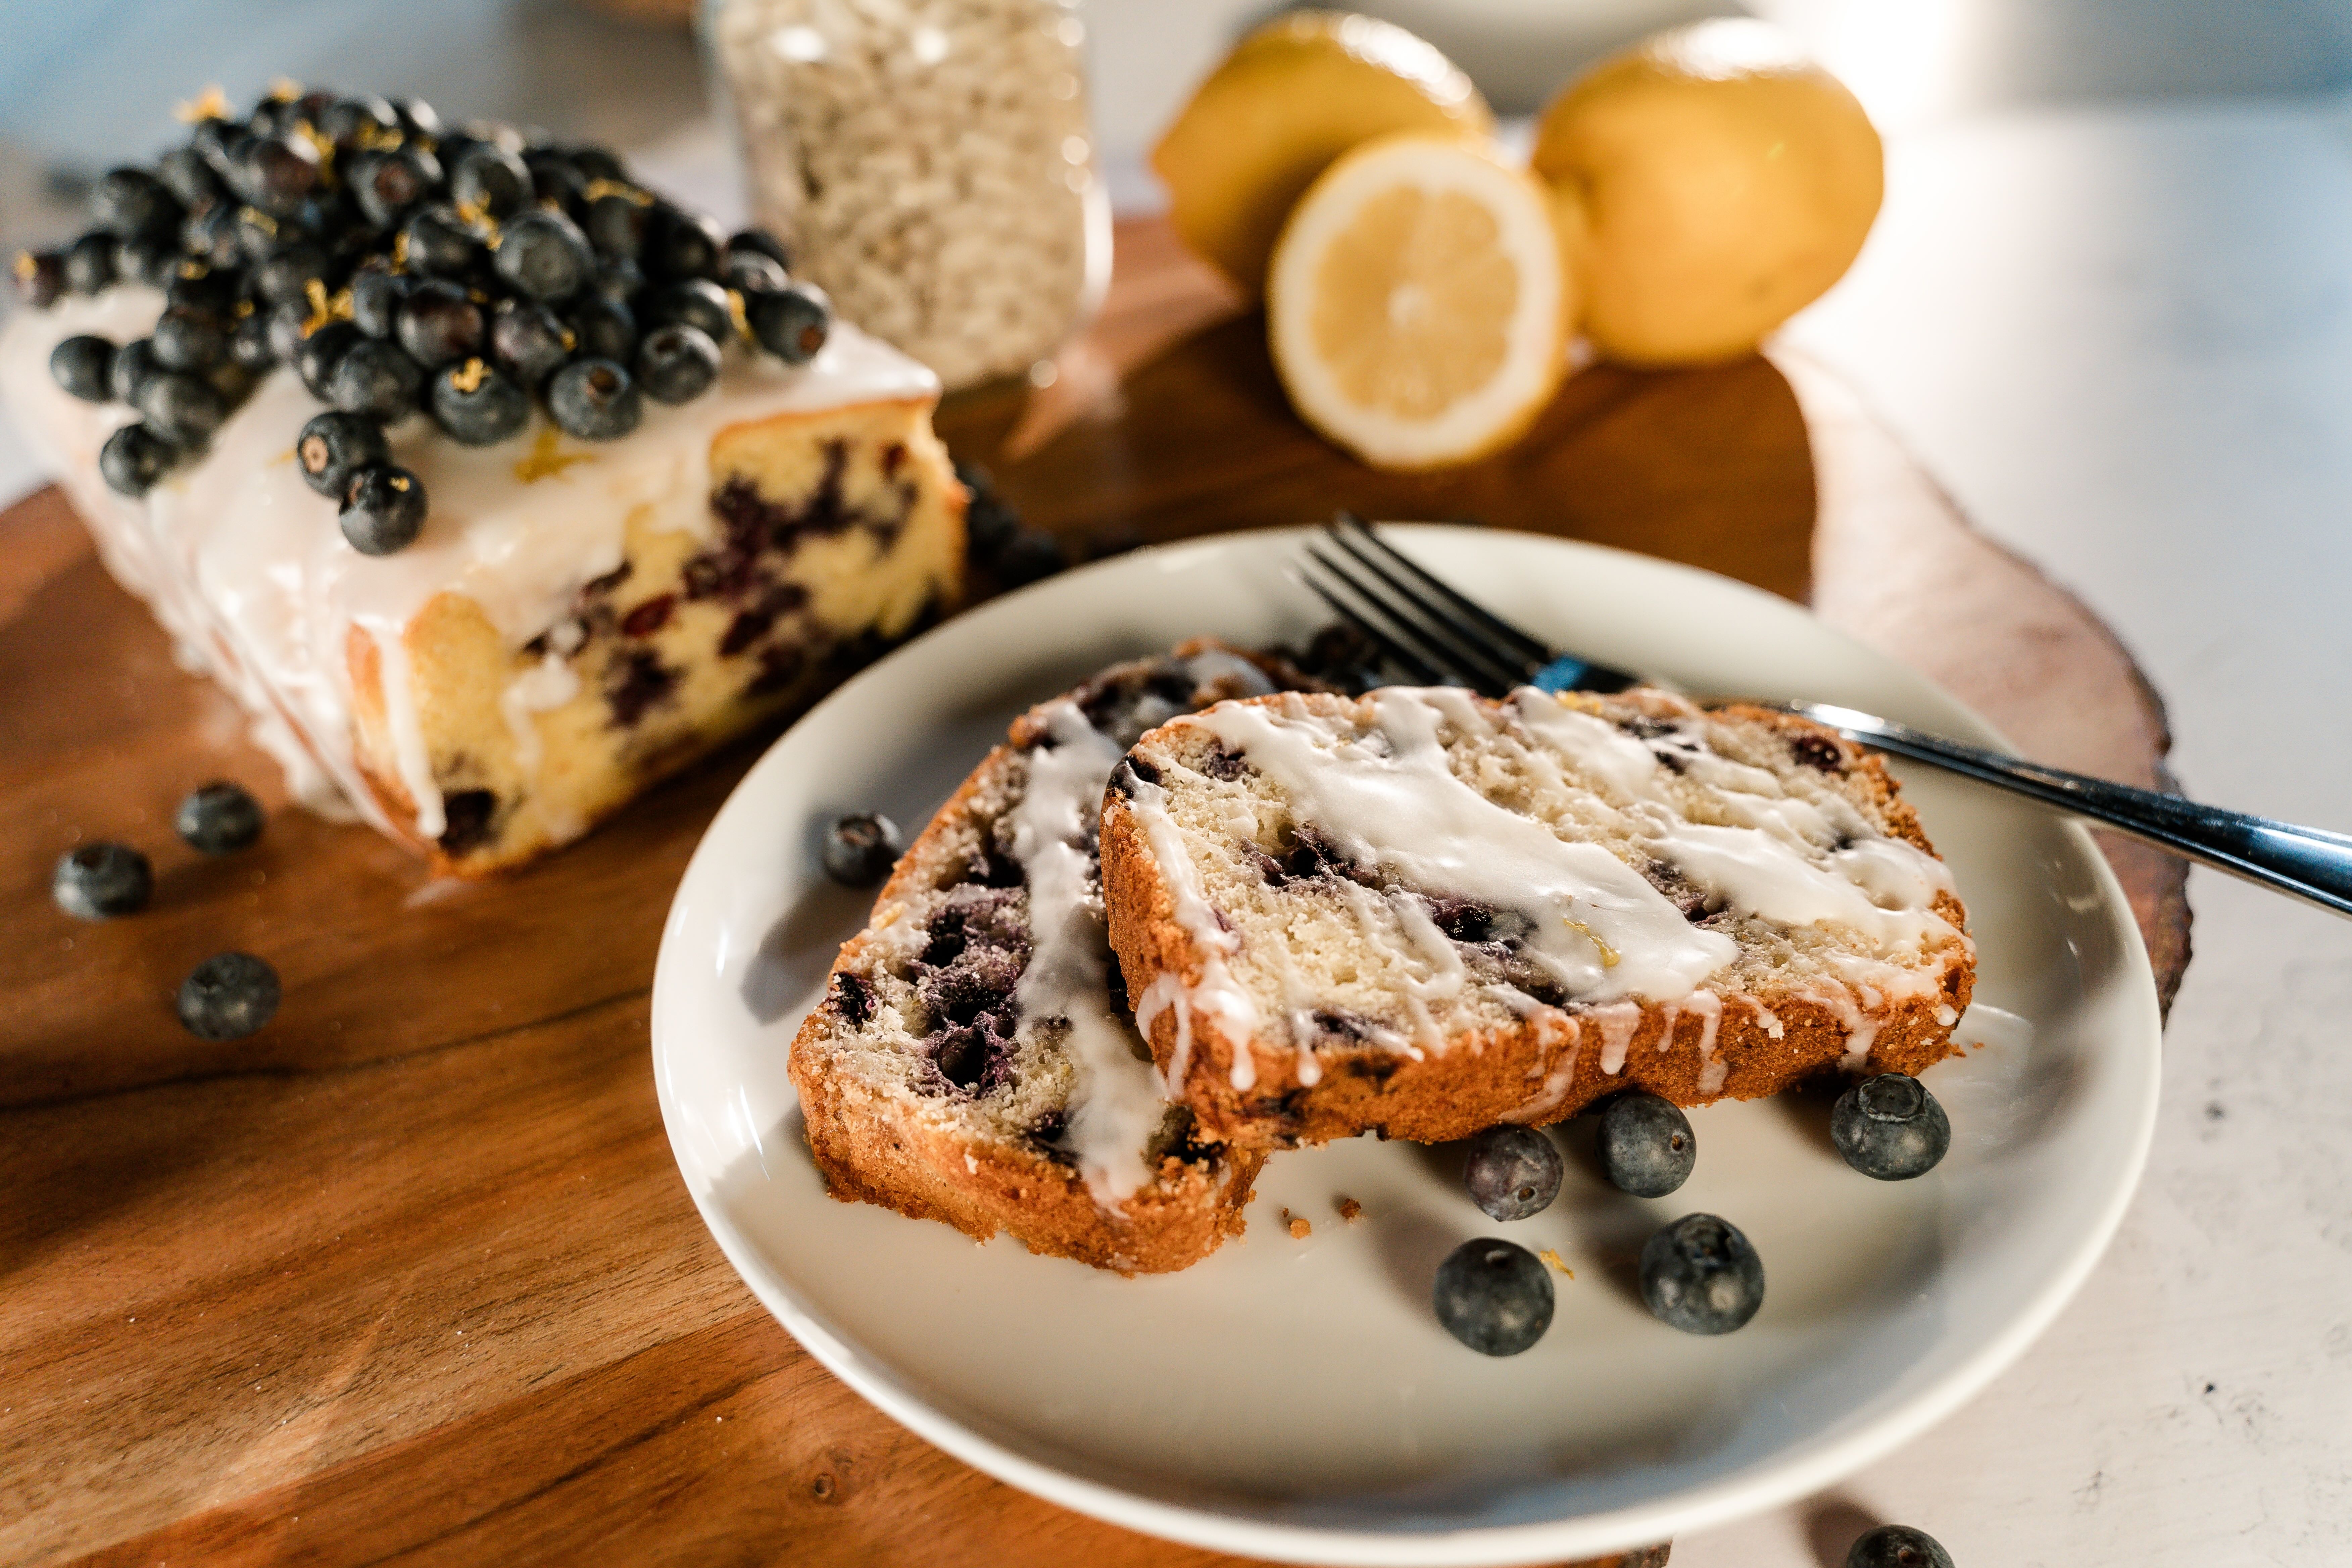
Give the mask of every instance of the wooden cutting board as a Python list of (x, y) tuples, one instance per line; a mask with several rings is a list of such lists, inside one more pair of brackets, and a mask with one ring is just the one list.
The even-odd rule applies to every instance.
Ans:
[[(63, 500), (46, 490), (0, 521), (0, 1562), (286, 1563), (541, 1562), (1190, 1565), (1232, 1561), (1100, 1525), (1000, 1486), (907, 1433), (826, 1374), (753, 1302), (700, 1226), (669, 1158), (648, 1069), (647, 995), (662, 915), (700, 829), (764, 742), (751, 740), (656, 791), (589, 840), (513, 879), (436, 887), (404, 853), (368, 833), (291, 811), (226, 698), (174, 668), (162, 634), (104, 575)], [(2072, 597), (1975, 533), (1826, 371), (1791, 357), (1664, 374), (1586, 369), (1517, 451), (1439, 479), (1374, 475), (1319, 443), (1288, 414), (1247, 316), (1153, 224), (1122, 226), (1119, 271), (1103, 319), (1045, 389), (1003, 385), (955, 398), (939, 423), (957, 454), (985, 462), (1029, 518), (1092, 550), (1328, 514), (1475, 519), (1622, 545), (1712, 568), (1791, 597), (1944, 681), (2041, 759), (2145, 784), (2162, 779), (2162, 708), (2114, 639)], [(196, 961), (228, 947), (268, 956), (288, 987), (278, 1019), (247, 1041), (205, 1045), (178, 1028), (169, 998)], [(153, 857), (159, 889), (147, 913), (99, 926), (68, 921), (47, 896), (57, 858), (88, 837), (127, 838)], [(240, 779), (274, 807), (260, 846), (214, 862), (184, 848), (167, 826), (178, 797), (215, 776)], [(2168, 999), (2189, 951), (2178, 864), (2126, 849), (2116, 855)]]

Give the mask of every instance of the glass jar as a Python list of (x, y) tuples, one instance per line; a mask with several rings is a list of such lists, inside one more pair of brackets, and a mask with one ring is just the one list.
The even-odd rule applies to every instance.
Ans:
[(1029, 372), (1084, 324), (1100, 300), (1109, 269), (1109, 208), (1093, 165), (1076, 0), (708, 0), (707, 40), (734, 114), (747, 168), (752, 214), (790, 249), (793, 271), (827, 289), (842, 317), (929, 364), (950, 390), (1004, 374)]

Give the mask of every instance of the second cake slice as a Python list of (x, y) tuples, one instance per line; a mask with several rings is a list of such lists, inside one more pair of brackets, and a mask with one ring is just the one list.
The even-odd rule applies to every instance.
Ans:
[(1456, 1139), (1499, 1121), (1551, 1122), (1617, 1088), (1643, 1087), (1684, 1104), (1768, 1094), (1827, 1066), (1916, 1072), (1942, 1057), (1973, 982), (1973, 949), (1949, 875), (1878, 762), (1813, 723), (1759, 709), (1702, 710), (1653, 690), (1604, 699), (1522, 690), (1497, 703), (1455, 689), (1388, 688), (1360, 698), (1286, 694), (1218, 705), (1145, 734), (1113, 776), (1100, 833), (1110, 940), (1153, 1056), (1210, 1136), (1257, 1148), (1370, 1131), (1423, 1141)]

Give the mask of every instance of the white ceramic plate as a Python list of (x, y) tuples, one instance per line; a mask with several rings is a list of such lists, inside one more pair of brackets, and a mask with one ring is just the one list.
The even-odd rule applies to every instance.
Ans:
[[(651, 1028), (660, 1101), (678, 1165), (709, 1226), (752, 1290), (814, 1354), (882, 1409), (945, 1449), (1015, 1486), (1121, 1525), (1220, 1550), (1304, 1563), (1475, 1564), (1590, 1556), (1707, 1526), (1824, 1488), (1951, 1412), (2015, 1357), (2074, 1292), (2111, 1236), (2143, 1162), (2158, 1099), (2158, 1018), (2148, 966), (2121, 892), (2084, 833), (2029, 805), (1915, 767), (1904, 786), (1956, 874), (1979, 946), (1979, 1001), (2023, 1016), (2029, 1030), (1962, 1023), (1986, 1047), (1929, 1072), (1956, 1131), (1950, 1156), (1925, 1179), (1884, 1184), (1847, 1170), (1827, 1142), (1825, 1105), (1803, 1096), (1695, 1111), (1701, 1153), (1696, 1176), (1669, 1199), (1637, 1201), (1610, 1190), (1575, 1147), (1563, 1195), (1540, 1216), (1496, 1227), (1460, 1192), (1452, 1152), (1363, 1140), (1276, 1157), (1260, 1178), (1247, 1235), (1187, 1272), (1132, 1280), (824, 1195), (785, 1070), (788, 1041), (869, 899), (830, 886), (816, 867), (821, 827), (843, 811), (874, 807), (919, 826), (1021, 709), (1113, 660), (1210, 633), (1247, 645), (1301, 637), (1326, 619), (1282, 572), (1303, 531), (1231, 536), (1131, 555), (1064, 575), (955, 619), (856, 678), (777, 742), (716, 817), (682, 881), (659, 953)], [(1512, 532), (1412, 525), (1393, 537), (1437, 571), (1540, 635), (1698, 691), (1818, 698), (1997, 745), (1984, 723), (1921, 678), (1759, 591), (1654, 559)], [(1769, 1282), (1760, 1314), (1731, 1336), (1692, 1338), (1650, 1318), (1628, 1276), (1628, 1259), (1654, 1227), (1694, 1209), (1732, 1219), (1759, 1247)], [(1553, 1327), (1528, 1353), (1489, 1361), (1452, 1341), (1428, 1305), (1435, 1263), (1459, 1241), (1495, 1231), (1566, 1259)], [(1276, 1216), (1285, 1207), (1314, 1225), (1297, 1241)], [(1363, 1205), (1353, 1226), (1334, 1213), (1341, 1194)]]

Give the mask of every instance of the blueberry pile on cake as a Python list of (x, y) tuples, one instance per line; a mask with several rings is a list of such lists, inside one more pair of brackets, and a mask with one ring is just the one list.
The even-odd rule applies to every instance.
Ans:
[(1235, 1232), (1263, 1154), (1203, 1141), (1188, 1107), (1171, 1099), (1129, 1018), (1108, 945), (1096, 828), (1105, 783), (1128, 745), (1164, 721), (1223, 700), (1267, 692), (1287, 671), (1213, 644), (1119, 665), (1023, 716), (911, 846), (879, 896), (866, 928), (842, 949), (824, 996), (793, 1042), (789, 1067), (803, 1104), (811, 1148), (835, 1194), (942, 1221), (982, 1240), (1003, 1229), (1036, 1250), (1133, 1274), (1184, 1268)]
[(1244, 1147), (1275, 1148), (1370, 1131), (1423, 1141), (1456, 1140), (1498, 1122), (1549, 1123), (1610, 1091), (1642, 1087), (1682, 1105), (1769, 1094), (1828, 1067), (1914, 1074), (1943, 1056), (1973, 981), (1974, 951), (1949, 875), (1878, 761), (1810, 721), (1751, 707), (1705, 710), (1665, 692), (1553, 696), (1527, 688), (1496, 702), (1457, 689), (1389, 687), (1358, 697), (1292, 693), (1223, 703), (1143, 735), (1112, 775), (1099, 835), (1109, 931), (1136, 1016), (1171, 1090), (1191, 1106), (1203, 1136)]
[(240, 119), (215, 97), (190, 108), (191, 137), (149, 167), (112, 170), (94, 189), (91, 230), (61, 251), (16, 258), (24, 310), (0, 341), (0, 395), (47, 454), (116, 577), (152, 605), (189, 668), (211, 674), (240, 700), (301, 799), (352, 810), (460, 874), (495, 870), (572, 839), (651, 783), (742, 730), (804, 702), (961, 591), (963, 492), (929, 422), (939, 383), (923, 366), (833, 317), (822, 291), (793, 279), (783, 249), (757, 230), (733, 235), (640, 186), (611, 154), (480, 123), (447, 130), (425, 104), (284, 89)]

